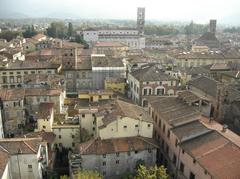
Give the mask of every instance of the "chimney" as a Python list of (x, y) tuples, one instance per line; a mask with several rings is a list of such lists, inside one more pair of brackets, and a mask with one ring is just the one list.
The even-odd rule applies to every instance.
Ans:
[(225, 131), (229, 128), (228, 127), (225, 123), (222, 127), (222, 132), (227, 132)]

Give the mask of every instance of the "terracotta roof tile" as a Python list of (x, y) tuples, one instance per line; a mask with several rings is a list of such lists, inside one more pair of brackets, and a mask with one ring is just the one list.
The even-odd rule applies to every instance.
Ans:
[(158, 148), (158, 146), (153, 139), (149, 138), (139, 137), (130, 137), (128, 138), (106, 139), (106, 140), (97, 139), (88, 141), (84, 143), (79, 144), (79, 148), (78, 146), (79, 152), (83, 155), (87, 155), (94, 154), (98, 155), (114, 153), (121, 152), (136, 151), (140, 151), (149, 149), (153, 149)]

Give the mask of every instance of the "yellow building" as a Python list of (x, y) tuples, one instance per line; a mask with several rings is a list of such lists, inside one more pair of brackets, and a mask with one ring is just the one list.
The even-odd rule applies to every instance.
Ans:
[(105, 78), (104, 85), (105, 90), (112, 90), (116, 92), (119, 92), (123, 94), (125, 93), (125, 79), (121, 78), (107, 78), (106, 80)]
[(113, 91), (109, 90), (93, 90), (91, 91), (79, 91), (79, 94), (78, 95), (79, 99), (86, 99), (90, 101), (88, 102), (97, 102), (101, 100), (104, 100), (111, 99), (113, 95)]
[(192, 48), (192, 52), (201, 52), (199, 53), (203, 52), (207, 52), (205, 53), (209, 52), (209, 48), (206, 46), (201, 46), (193, 45)]

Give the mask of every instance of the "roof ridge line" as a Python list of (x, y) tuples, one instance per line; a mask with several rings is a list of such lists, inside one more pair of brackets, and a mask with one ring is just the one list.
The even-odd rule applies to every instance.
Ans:
[(25, 141), (23, 141), (26, 146), (27, 144), (27, 148), (28, 146), (33, 152), (37, 153), (37, 151), (36, 151)]
[[(147, 143), (157, 147), (158, 149), (159, 147), (159, 146), (147, 140), (143, 137), (141, 136), (137, 136), (137, 138), (144, 141), (144, 142), (148, 142)], [(148, 139), (152, 139), (154, 138), (150, 138)]]
[(85, 151), (87, 150), (85, 149), (88, 149), (94, 142), (98, 140), (98, 138), (93, 139), (82, 151), (79, 152), (81, 153)]
[(1, 145), (0, 144), (0, 148), (7, 152), (9, 154), (11, 153)]

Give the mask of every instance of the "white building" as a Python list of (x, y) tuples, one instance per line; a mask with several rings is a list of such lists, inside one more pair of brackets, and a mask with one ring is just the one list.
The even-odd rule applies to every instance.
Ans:
[(146, 166), (151, 166), (155, 165), (156, 161), (156, 154), (158, 146), (153, 140), (149, 138), (137, 137), (130, 137), (128, 138), (122, 138), (102, 140), (100, 139), (91, 140), (87, 142), (80, 144), (78, 149), (82, 160), (81, 164), (83, 169), (90, 170), (98, 170), (104, 177), (115, 178), (122, 175), (126, 173), (133, 173), (139, 161), (144, 161)]
[(140, 36), (137, 29), (88, 29), (84, 31), (83, 32), (83, 37), (85, 41), (91, 45), (92, 42), (103, 41), (109, 41), (113, 42), (115, 41), (123, 43), (129, 46), (130, 48), (135, 49), (141, 49), (145, 48), (145, 37)]
[(21, 178), (28, 179), (42, 179), (43, 177), (43, 170), (44, 172), (46, 166), (44, 164), (45, 161), (48, 161), (47, 146), (41, 143), (41, 138), (30, 138), (32, 139), (24, 138), (14, 138), (10, 139), (4, 139), (0, 140), (1, 167), (2, 166), (3, 166), (0, 171), (1, 177), (3, 179), (17, 179)]

